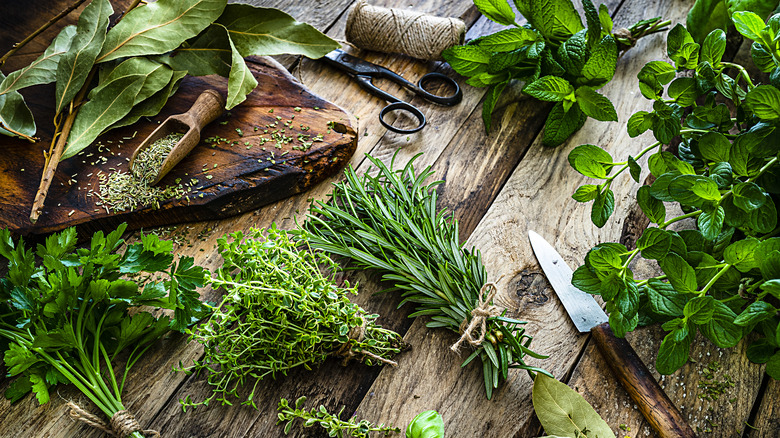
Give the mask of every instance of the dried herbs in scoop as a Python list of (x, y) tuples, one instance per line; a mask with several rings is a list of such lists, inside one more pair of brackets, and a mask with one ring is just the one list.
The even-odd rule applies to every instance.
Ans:
[(239, 231), (218, 239), (218, 249), (225, 263), (216, 273), (212, 281), (213, 285), (225, 288), (227, 293), (208, 321), (192, 332), (192, 338), (205, 346), (205, 356), (185, 372), (208, 372), (208, 383), (214, 386), (212, 395), (199, 403), (188, 397), (181, 401), (184, 408), (207, 404), (214, 399), (230, 405), (230, 399), (239, 397), (238, 388), (244, 385), (252, 385), (252, 391), (242, 403), (256, 407), (253, 399), (255, 390), (262, 379), (286, 374), (288, 370), (300, 366), (311, 369), (332, 356), (344, 358), (344, 362), (354, 359), (369, 365), (396, 364), (390, 359), (400, 351), (403, 343), (401, 335), (375, 324), (378, 315), (368, 313), (348, 300), (348, 293), (356, 294), (356, 288), (347, 284), (342, 289), (336, 285), (333, 274), (323, 274), (321, 270), (335, 273), (339, 266), (326, 255), (301, 246), (285, 231), (272, 226), (269, 230), (253, 230), (247, 238)]

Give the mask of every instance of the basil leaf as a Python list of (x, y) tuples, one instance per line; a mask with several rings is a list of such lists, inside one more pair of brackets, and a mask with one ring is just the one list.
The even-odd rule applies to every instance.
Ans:
[(608, 98), (600, 94), (588, 86), (583, 86), (578, 88), (575, 92), (576, 99), (580, 106), (584, 114), (597, 120), (604, 121), (618, 121), (618, 117), (615, 108)]
[(587, 402), (581, 395), (563, 383), (539, 372), (534, 379), (532, 398), (534, 410), (542, 426), (547, 434), (555, 436), (596, 436), (604, 438), (615, 438), (614, 434), (609, 426)]
[(165, 53), (177, 48), (185, 41), (197, 35), (218, 18), (225, 8), (225, 0), (158, 0), (157, 2), (147, 3), (132, 10), (115, 26), (106, 35), (105, 42), (96, 62), (101, 63), (124, 57), (159, 54)]
[(57, 65), (56, 75), (55, 104), (55, 114), (60, 113), (73, 99), (82, 87), (88, 76), (104, 43), (110, 16), (113, 10), (108, 0), (93, 0), (81, 13), (76, 28), (76, 33), (67, 52), (61, 56)]
[(286, 54), (301, 55), (311, 58), (319, 58), (340, 47), (339, 43), (325, 35), (310, 25), (297, 21), (292, 17), (284, 12), (273, 8), (261, 8), (246, 4), (228, 4), (215, 23), (223, 25), (228, 31), (230, 39), (242, 58), (252, 55), (267, 56)]
[(442, 416), (438, 412), (431, 410), (420, 413), (411, 421), (406, 430), (406, 438), (444, 438), (444, 424)]

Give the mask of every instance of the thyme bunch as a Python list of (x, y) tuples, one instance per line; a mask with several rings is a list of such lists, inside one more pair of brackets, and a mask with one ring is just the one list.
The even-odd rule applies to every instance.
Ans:
[[(480, 305), (481, 288), (489, 281), (479, 251), (463, 249), (458, 237), (458, 224), (446, 210), (438, 210), (436, 206), (437, 195), (435, 188), (441, 181), (424, 184), (433, 172), (428, 168), (417, 174), (413, 166), (416, 156), (401, 170), (394, 170), (371, 156), (366, 156), (378, 169), (378, 176), (364, 175), (359, 177), (351, 167), (345, 171), (346, 181), (334, 185), (329, 202), (318, 201), (312, 204), (304, 226), (308, 243), (313, 247), (347, 258), (361, 268), (376, 270), (404, 296), (401, 304), (416, 303), (416, 310), (410, 317), (426, 315), (431, 317), (428, 327), (445, 327), (460, 334), (462, 322), (471, 322), (473, 310)], [(506, 310), (500, 315), (486, 318), (485, 339), (464, 362), (463, 367), (477, 357), (481, 358), (487, 398), (491, 398), (493, 389), (508, 376), (508, 368), (519, 368), (531, 372), (543, 370), (528, 365), (523, 361), (527, 355), (538, 358), (546, 358), (528, 349), (532, 338), (525, 333), (525, 322), (505, 317)]]
[(310, 427), (314, 425), (319, 425), (328, 432), (328, 436), (340, 438), (346, 437), (363, 438), (370, 438), (371, 432), (380, 432), (385, 436), (401, 431), (398, 427), (387, 427), (383, 424), (375, 425), (365, 419), (357, 421), (355, 416), (343, 421), (340, 417), (344, 410), (344, 406), (336, 415), (330, 413), (324, 406), (320, 405), (319, 409), (313, 408), (307, 412), (302, 407), (307, 397), (300, 397), (295, 401), (295, 405), (291, 407), (287, 399), (282, 398), (277, 406), (278, 414), (277, 424), (285, 423), (284, 433), (289, 434), (296, 419), (304, 420), (304, 427)]
[[(254, 380), (251, 392), (242, 403), (257, 408), (252, 398), (262, 378), (286, 375), (288, 370), (300, 366), (310, 370), (332, 356), (344, 358), (344, 365), (353, 358), (367, 365), (396, 364), (389, 359), (401, 351), (403, 343), (400, 335), (376, 324), (377, 315), (368, 313), (348, 299), (348, 294), (356, 294), (356, 287), (346, 283), (342, 289), (336, 286), (333, 274), (324, 275), (319, 268), (334, 273), (339, 266), (325, 254), (300, 245), (300, 241), (293, 240), (287, 231), (277, 229), (275, 225), (266, 230), (252, 230), (246, 238), (240, 231), (218, 239), (218, 249), (225, 263), (215, 274), (211, 284), (226, 288), (227, 293), (208, 321), (191, 332), (191, 338), (205, 346), (205, 356), (185, 372), (208, 372), (208, 383), (214, 387), (211, 395), (203, 401), (195, 402), (188, 396), (181, 402), (184, 408), (207, 404), (215, 398), (225, 404), (231, 404), (230, 399), (238, 396), (238, 388)], [(305, 238), (305, 234), (298, 233), (298, 238)]]

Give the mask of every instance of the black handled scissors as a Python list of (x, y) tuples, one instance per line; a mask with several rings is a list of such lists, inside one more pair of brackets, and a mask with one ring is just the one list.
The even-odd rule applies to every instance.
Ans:
[[(389, 69), (363, 60), (348, 54), (339, 48), (325, 55), (323, 60), (353, 77), (361, 87), (373, 94), (391, 103), (383, 108), (379, 116), (380, 123), (389, 130), (399, 133), (413, 133), (422, 129), (426, 123), (425, 116), (418, 108), (390, 94), (379, 88), (372, 83), (372, 78), (383, 78), (388, 79), (401, 85), (427, 100), (441, 105), (452, 106), (458, 104), (462, 99), (462, 92), (456, 81), (442, 73), (432, 72), (425, 75), (415, 85)], [(419, 125), (411, 129), (399, 129), (384, 121), (385, 115), (396, 110), (408, 111), (418, 119)], [(433, 79), (444, 81), (454, 88), (455, 92), (449, 96), (438, 96), (426, 90), (423, 85)]]

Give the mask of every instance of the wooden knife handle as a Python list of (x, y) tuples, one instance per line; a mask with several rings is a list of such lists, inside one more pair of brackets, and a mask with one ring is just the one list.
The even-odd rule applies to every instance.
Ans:
[(640, 410), (651, 426), (661, 438), (695, 438), (696, 434), (686, 422), (679, 411), (665, 393), (627, 340), (616, 337), (607, 322), (592, 328), (593, 338), (604, 356), (608, 364), (622, 385), (636, 403)]

